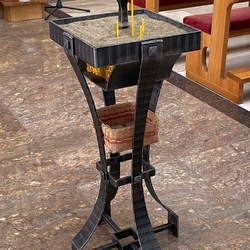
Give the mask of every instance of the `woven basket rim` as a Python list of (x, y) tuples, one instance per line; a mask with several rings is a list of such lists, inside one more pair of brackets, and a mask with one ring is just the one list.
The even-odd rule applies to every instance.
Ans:
[[(134, 126), (135, 104), (132, 102), (128, 102), (126, 103), (121, 103), (103, 107), (97, 110), (97, 111), (101, 125), (102, 131), (104, 138), (105, 144), (109, 149), (112, 153), (120, 152), (131, 149), (132, 145)], [(156, 114), (152, 111), (148, 110), (146, 122), (145, 126), (144, 139), (145, 145), (149, 145), (158, 141), (159, 124), (159, 120)], [(133, 116), (133, 120), (131, 122), (131, 116)], [(126, 121), (126, 117), (130, 119)], [(104, 119), (102, 122), (102, 115)], [(112, 123), (114, 125), (108, 125)]]
[[(123, 103), (111, 105), (104, 107), (98, 109), (97, 112), (99, 117), (103, 115), (101, 114), (99, 114), (103, 111), (112, 110), (114, 108), (119, 109), (117, 108), (126, 107), (131, 107), (135, 108), (135, 104), (132, 102), (126, 102), (128, 103)], [(153, 111), (149, 110), (148, 109), (147, 120), (147, 124), (155, 124), (159, 122), (159, 120), (157, 116)], [(126, 130), (131, 128), (131, 126), (126, 127), (122, 128), (113, 128), (104, 122), (103, 122), (101, 118), (99, 118), (101, 124), (114, 130), (120, 129), (121, 130)], [(133, 114), (129, 114), (132, 116), (134, 116), (134, 111), (136, 110), (133, 110)], [(151, 120), (149, 117), (150, 115), (152, 118)], [(110, 115), (112, 115), (111, 113)], [(129, 109), (128, 110), (129, 112)], [(115, 117), (115, 114), (114, 115)]]

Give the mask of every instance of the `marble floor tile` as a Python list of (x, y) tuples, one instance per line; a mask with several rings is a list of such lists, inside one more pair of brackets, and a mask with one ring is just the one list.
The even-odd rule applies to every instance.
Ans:
[[(77, 79), (64, 53), (63, 49), (50, 39), (48, 21), (36, 20), (9, 23), (0, 20), (0, 166), (0, 250), (71, 250), (71, 241), (87, 220), (96, 201), (99, 189), (100, 177), (95, 165), (99, 158), (97, 145), (87, 104)], [(164, 81), (156, 112), (160, 122), (159, 142), (151, 146), (151, 163), (156, 169), (156, 174), (152, 179), (155, 190), (162, 202), (178, 214), (180, 222), (180, 235), (178, 239), (166, 231), (156, 234), (162, 249), (185, 250), (213, 250), (250, 249), (250, 204), (249, 200), (250, 124), (250, 116), (249, 112), (185, 78), (173, 71), (171, 77)], [(122, 229), (134, 225), (132, 211), (130, 186), (124, 186), (119, 189), (116, 197), (112, 202), (112, 217)], [(145, 189), (145, 197), (153, 226), (167, 222), (167, 212), (157, 204)], [(112, 230), (103, 222), (97, 229), (85, 249), (91, 249), (103, 243), (110, 242)], [(117, 101), (133, 101), (136, 89), (132, 87), (117, 91)], [(103, 106), (102, 93), (98, 87), (89, 82), (97, 107)], [(130, 161), (122, 163), (122, 172), (125, 176), (130, 173)], [(86, 8), (92, 8), (88, 5), (85, 0)]]

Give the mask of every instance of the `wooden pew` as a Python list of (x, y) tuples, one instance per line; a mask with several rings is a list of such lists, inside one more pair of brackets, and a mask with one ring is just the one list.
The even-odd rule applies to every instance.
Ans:
[[(211, 4), (213, 4), (213, 0), (195, 0), (191, 1), (187, 0), (134, 0), (134, 5), (135, 9), (141, 8), (145, 8), (152, 11), (156, 12), (170, 10), (178, 9), (183, 8), (199, 6)], [(131, 5), (129, 4), (129, 9), (131, 9)], [(127, 0), (130, 2), (128, 3), (131, 3), (131, 0)]]
[[(246, 67), (226, 72), (226, 60), (228, 45), (228, 39), (231, 37), (250, 34), (250, 7), (232, 10), (233, 3), (244, 2), (249, 2), (250, 6), (250, 1), (236, 0), (214, 0), (213, 12), (211, 15), (211, 21), (207, 20), (206, 25), (202, 28), (200, 25), (204, 19), (204, 16), (196, 15), (184, 18), (184, 23), (200, 29), (202, 30), (202, 34), (201, 49), (197, 51), (187, 53), (186, 58), (186, 76), (191, 79), (203, 85), (230, 100), (236, 103), (243, 103), (243, 84), (250, 81), (250, 67)], [(194, 19), (197, 18), (197, 24), (190, 22), (190, 19)], [(207, 52), (209, 48), (208, 65), (207, 62)], [(242, 16), (240, 12), (240, 11), (242, 11)]]

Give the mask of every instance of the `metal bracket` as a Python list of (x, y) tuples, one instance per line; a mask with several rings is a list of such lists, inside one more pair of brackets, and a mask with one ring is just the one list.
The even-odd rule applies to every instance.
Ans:
[(142, 182), (142, 178), (141, 175), (137, 175), (139, 176), (135, 176), (134, 179), (134, 184), (141, 183)]
[(74, 51), (74, 36), (66, 32), (63, 32), (63, 46), (66, 54), (67, 54), (74, 57), (75, 56)]

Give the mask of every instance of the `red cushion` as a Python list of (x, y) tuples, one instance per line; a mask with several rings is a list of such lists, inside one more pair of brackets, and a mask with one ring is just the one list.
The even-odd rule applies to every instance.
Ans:
[[(159, 6), (163, 6), (174, 5), (183, 4), (191, 2), (199, 2), (202, 0), (192, 0), (194, 1), (186, 0), (159, 0)], [(134, 4), (142, 8), (145, 8), (146, 2), (146, 0), (134, 0)], [(127, 0), (130, 2), (131, 2), (131, 0)]]
[[(134, 4), (142, 8), (145, 8), (146, 2), (146, 0), (134, 0)], [(131, 2), (131, 0), (127, 0), (130, 2)]]
[[(250, 28), (250, 7), (243, 7), (245, 8), (234, 9), (231, 11), (230, 26), (230, 31), (234, 31), (237, 30)], [(201, 30), (202, 31), (206, 33), (211, 34), (212, 22), (212, 13), (206, 13), (208, 14), (203, 14), (188, 16), (186, 16), (183, 20), (184, 23), (191, 26)]]

